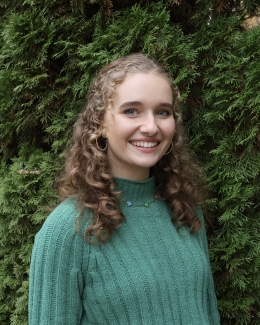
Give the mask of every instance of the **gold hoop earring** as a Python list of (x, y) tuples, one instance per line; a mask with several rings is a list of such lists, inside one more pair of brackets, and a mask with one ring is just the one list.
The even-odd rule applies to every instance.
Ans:
[[(105, 151), (107, 148), (107, 139), (102, 137), (101, 137), (97, 139), (96, 137), (96, 144), (97, 148), (101, 151)], [(105, 148), (100, 148), (99, 144), (98, 143), (98, 139), (104, 140), (102, 141), (105, 142)]]
[(164, 154), (165, 155), (169, 154), (172, 150), (173, 148), (173, 143), (171, 141), (171, 147), (169, 151)]

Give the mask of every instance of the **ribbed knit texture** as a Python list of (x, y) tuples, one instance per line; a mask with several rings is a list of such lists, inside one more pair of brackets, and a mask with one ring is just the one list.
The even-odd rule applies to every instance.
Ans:
[[(220, 324), (208, 254), (204, 225), (198, 234), (192, 235), (184, 226), (178, 234), (171, 221), (171, 212), (163, 200), (156, 200), (148, 207), (127, 206), (123, 201), (121, 207), (126, 219), (124, 223), (115, 231), (108, 242), (92, 246), (77, 234), (73, 225), (78, 212), (72, 199), (66, 199), (51, 214), (36, 237), (32, 255), (30, 275), (29, 312), (29, 325), (36, 325), (149, 325), (216, 325)], [(157, 191), (154, 178), (143, 181), (136, 181), (117, 179), (117, 188), (123, 190), (122, 198), (135, 204), (150, 202)], [(204, 219), (198, 210), (199, 218)]]

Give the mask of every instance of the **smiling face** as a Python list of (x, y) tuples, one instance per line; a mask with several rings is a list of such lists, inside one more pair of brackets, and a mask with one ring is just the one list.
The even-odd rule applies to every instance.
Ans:
[(154, 166), (168, 150), (171, 144), (175, 129), (175, 123), (173, 115), (172, 98), (172, 91), (168, 81), (162, 76), (149, 73), (136, 73), (127, 75), (123, 82), (116, 87), (115, 92), (113, 96), (112, 107), (107, 110), (104, 117), (104, 127), (106, 131), (108, 147), (107, 152), (110, 164), (111, 172), (114, 176), (136, 180), (142, 180), (148, 178), (150, 167)]

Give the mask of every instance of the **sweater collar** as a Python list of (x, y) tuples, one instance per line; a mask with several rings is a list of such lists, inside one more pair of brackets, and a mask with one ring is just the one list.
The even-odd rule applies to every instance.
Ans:
[(125, 202), (130, 201), (134, 204), (142, 204), (145, 202), (149, 202), (153, 199), (155, 194), (158, 194), (155, 178), (153, 175), (153, 177), (140, 181), (131, 180), (122, 178), (115, 177), (116, 182), (116, 186), (115, 189), (121, 191), (123, 191), (120, 195), (121, 200), (124, 200)]

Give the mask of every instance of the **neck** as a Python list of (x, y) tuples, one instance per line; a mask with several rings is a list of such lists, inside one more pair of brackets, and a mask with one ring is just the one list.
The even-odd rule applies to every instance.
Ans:
[(111, 168), (111, 172), (114, 177), (117, 177), (132, 180), (140, 181), (148, 179), (149, 177), (150, 168), (142, 168), (144, 169), (139, 168), (138, 170), (134, 169), (135, 170), (125, 169), (124, 170), (115, 168)]

